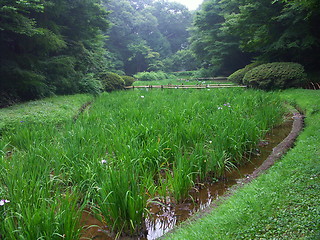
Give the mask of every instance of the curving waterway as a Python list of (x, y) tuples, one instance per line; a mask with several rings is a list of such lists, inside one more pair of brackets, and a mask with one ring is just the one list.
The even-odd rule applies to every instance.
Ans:
[[(225, 177), (214, 183), (207, 183), (200, 185), (190, 191), (190, 198), (181, 204), (169, 203), (164, 205), (154, 204), (150, 206), (150, 216), (145, 221), (146, 231), (140, 234), (144, 237), (121, 237), (117, 239), (121, 239), (154, 240), (162, 236), (167, 232), (171, 230), (178, 224), (186, 220), (196, 212), (203, 210), (208, 207), (211, 203), (226, 192), (231, 187), (250, 174), (264, 162), (270, 154), (275, 146), (288, 136), (291, 130), (293, 119), (289, 119), (282, 124), (274, 128), (266, 134), (265, 139), (258, 144), (256, 154), (250, 155), (250, 161), (231, 172), (227, 173)], [(85, 212), (83, 217), (84, 221), (84, 225), (91, 226), (83, 235), (81, 239), (90, 238), (97, 240), (111, 240), (116, 238), (110, 234), (110, 233), (101, 229), (105, 228), (102, 224), (89, 213)]]

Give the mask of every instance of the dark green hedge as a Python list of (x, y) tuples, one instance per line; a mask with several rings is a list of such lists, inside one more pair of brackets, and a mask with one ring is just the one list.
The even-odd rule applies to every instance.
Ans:
[(243, 79), (244, 84), (254, 88), (264, 89), (265, 90), (284, 89), (294, 87), (299, 87), (303, 86), (306, 82), (307, 76), (304, 70), (303, 66), (297, 63), (289, 62), (275, 62), (271, 63), (263, 64), (259, 66), (254, 68), (246, 73)]
[(125, 86), (130, 86), (134, 83), (135, 79), (133, 77), (129, 76), (121, 76), (125, 83)]
[(124, 80), (117, 74), (116, 73), (108, 72), (105, 72), (101, 73), (99, 77), (100, 77), (101, 81), (105, 91), (109, 91), (108, 92), (119, 89), (123, 89), (123, 88), (125, 84)]
[(236, 71), (229, 76), (228, 79), (230, 81), (237, 84), (243, 84), (243, 79), (246, 73), (252, 69), (260, 65), (262, 63), (256, 63), (258, 62), (249, 64), (243, 68)]

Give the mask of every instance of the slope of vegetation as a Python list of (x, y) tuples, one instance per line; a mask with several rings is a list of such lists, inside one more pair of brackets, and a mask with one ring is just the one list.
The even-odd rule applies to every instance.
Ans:
[(7, 108), (0, 109), (0, 133), (6, 130), (12, 131), (18, 126), (24, 124), (42, 124), (44, 125), (52, 123), (55, 124), (62, 122), (68, 121), (72, 116), (76, 116), (80, 108), (85, 104), (93, 100), (93, 96), (82, 94), (78, 94), (76, 95), (62, 96), (58, 96), (47, 98), (41, 100), (33, 101), (15, 105)]
[(320, 96), (320, 91), (302, 90), (288, 90), (279, 94), (283, 99), (293, 104), (298, 106), (306, 112), (305, 129), (298, 139), (295, 147), (264, 175), (260, 177), (251, 184), (236, 192), (231, 198), (226, 200), (216, 209), (207, 216), (189, 224), (184, 225), (174, 233), (169, 235), (164, 239), (319, 239), (320, 235), (320, 209), (319, 205), (320, 197), (320, 164), (318, 144), (320, 140), (320, 132), (319, 124), (320, 116), (319, 112), (320, 108), (319, 102)]

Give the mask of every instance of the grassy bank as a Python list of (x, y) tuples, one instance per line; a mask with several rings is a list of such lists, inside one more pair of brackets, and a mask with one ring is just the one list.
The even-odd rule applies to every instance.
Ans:
[(304, 90), (289, 90), (279, 93), (281, 97), (292, 104), (300, 107), (306, 113), (305, 128), (303, 132), (298, 139), (295, 147), (291, 150), (264, 175), (235, 193), (231, 198), (224, 201), (220, 206), (207, 216), (189, 224), (184, 224), (173, 233), (167, 235), (164, 239), (320, 239), (320, 152), (319, 148), (320, 136), (320, 102), (320, 91)]
[(63, 96), (58, 96), (47, 98), (41, 100), (33, 101), (15, 105), (7, 108), (0, 109), (0, 132), (6, 129), (10, 129), (13, 130), (17, 126), (22, 124), (31, 123), (45, 124), (53, 123), (57, 123), (65, 121), (76, 115), (81, 106), (87, 102), (92, 100), (92, 96), (83, 94), (79, 94), (75, 95)]

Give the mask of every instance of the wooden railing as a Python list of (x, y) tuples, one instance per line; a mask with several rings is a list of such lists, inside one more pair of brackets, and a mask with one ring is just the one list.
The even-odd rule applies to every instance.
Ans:
[(316, 83), (310, 82), (303, 88), (307, 89), (318, 90), (320, 89), (320, 83)]
[(245, 88), (246, 86), (235, 85), (231, 84), (205, 84), (187, 85), (175, 85), (170, 84), (166, 85), (153, 85), (135, 86), (128, 86), (124, 88), (126, 89), (145, 88), (150, 88), (150, 89), (154, 88), (167, 89), (196, 89), (215, 88)]

